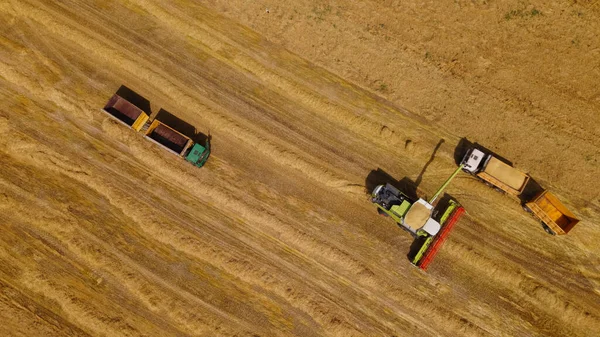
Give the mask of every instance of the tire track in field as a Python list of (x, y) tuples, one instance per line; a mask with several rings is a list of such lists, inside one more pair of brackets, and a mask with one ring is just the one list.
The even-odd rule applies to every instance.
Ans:
[[(257, 144), (255, 149), (281, 165), (293, 168), (319, 182), (332, 187), (345, 187), (351, 184), (344, 179), (335, 175), (327, 170), (305, 160), (295, 153), (280, 147), (263, 136), (257, 134), (228, 117), (221, 114), (209, 107), (200, 103), (189, 95), (185, 94), (172, 84), (170, 80), (140, 64), (129, 60), (116, 48), (112, 49), (88, 36), (84, 33), (57, 22), (45, 12), (31, 6), (27, 6), (22, 3), (13, 4), (22, 15), (33, 21), (39, 22), (55, 34), (59, 35), (77, 44), (110, 67), (121, 68), (133, 73), (160, 88), (164, 94), (178, 101), (193, 110), (202, 111), (207, 115), (215, 129), (247, 143)], [(65, 96), (50, 89), (45, 96), (57, 97), (56, 102), (60, 102)], [(4, 77), (15, 76), (9, 69), (5, 69), (0, 75)], [(63, 106), (68, 110), (73, 110), (73, 107)], [(105, 57), (111, 55), (110, 59)]]
[[(447, 312), (436, 307), (433, 303), (426, 301), (425, 302), (410, 300), (407, 303), (407, 295), (403, 293), (399, 296), (389, 295), (399, 303), (408, 304), (406, 307), (410, 307), (412, 311), (417, 311), (430, 316), (433, 320), (443, 324), (447, 328), (453, 326), (448, 323), (451, 316)], [(203, 251), (201, 245), (206, 245), (206, 243), (195, 243), (191, 246), (189, 242), (168, 241), (169, 244), (178, 247), (189, 247), (186, 252), (193, 255), (200, 254), (195, 257), (207, 256), (211, 256), (209, 260), (214, 261), (220, 258), (210, 255), (210, 251)], [(178, 232), (169, 232), (164, 223), (157, 222), (152, 236), (158, 236), (162, 238), (171, 237), (182, 237), (182, 234)], [(305, 251), (311, 244), (314, 239), (309, 236), (303, 235), (298, 237), (292, 236), (284, 242), (295, 242), (299, 240), (298, 249)], [(315, 247), (315, 251), (321, 251), (322, 256), (326, 258), (333, 253), (335, 258), (333, 261), (337, 261), (347, 259), (344, 254), (339, 256), (340, 252), (332, 251), (325, 245)], [(173, 172), (173, 168), (169, 168), (161, 173), (175, 181), (180, 179), (190, 184), (189, 179), (184, 172)], [(143, 220), (148, 217), (147, 212), (133, 209), (123, 209), (123, 213), (135, 216), (136, 212), (139, 213), (137, 221), (144, 224), (146, 226), (155, 224)], [(373, 284), (373, 274), (366, 273), (366, 284), (375, 288), (379, 288), (383, 287), (385, 293), (390, 286), (379, 282)], [(104, 191), (105, 195), (111, 199), (115, 205), (127, 205), (132, 203), (128, 200), (121, 200), (112, 192), (108, 192)], [(250, 274), (251, 279), (247, 282), (253, 282), (252, 279), (257, 278), (263, 278), (267, 275), (277, 275), (280, 272), (263, 270), (256, 274)], [(131, 132), (123, 128), (116, 124), (108, 123), (115, 129), (109, 134), (122, 132), (127, 135)], [(140, 160), (148, 156), (145, 160), (149, 163), (157, 161), (145, 152), (141, 148), (132, 152), (136, 153), (144, 153)], [(469, 326), (464, 323), (460, 323), (453, 327), (459, 331), (469, 331)], [(239, 209), (243, 205), (229, 204), (225, 202), (219, 201), (218, 204), (226, 203), (233, 209)], [(285, 228), (286, 224), (278, 223), (275, 227), (280, 229)], [(357, 264), (356, 271), (360, 273), (365, 268)], [(268, 221), (268, 218), (261, 218), (253, 222), (263, 222)], [(478, 335), (476, 328), (471, 327), (472, 335)], [(306, 298), (306, 294), (299, 293), (293, 295)], [(244, 262), (241, 268), (248, 268), (248, 263)], [(191, 190), (199, 190), (200, 186), (196, 187), (192, 185)], [(232, 258), (227, 256), (227, 261), (231, 263)], [(273, 276), (268, 276), (271, 283)], [(268, 288), (268, 285), (262, 284), (261, 286)], [(218, 250), (218, 246), (210, 249)], [(293, 296), (289, 301), (295, 300)], [(285, 292), (290, 292), (288, 287)], [(214, 201), (215, 197), (209, 198)], [(134, 143), (130, 138), (128, 141)], [(88, 180), (86, 184), (91, 184)], [(440, 320), (435, 320), (437, 316)], [(457, 316), (456, 321), (460, 321)], [(346, 264), (353, 261), (349, 260)], [(236, 270), (231, 271), (235, 274)], [(78, 170), (70, 170), (74, 172)], [(282, 283), (286, 281), (280, 280)]]
[[(85, 183), (90, 181), (91, 172), (78, 165), (73, 163), (66, 157), (53, 152), (47, 149), (42, 144), (35, 144), (13, 133), (2, 139), (2, 145), (9, 153), (16, 154), (25, 158), (31, 158), (36, 165), (40, 166), (41, 170), (50, 168), (60, 174), (65, 174)], [(141, 285), (147, 282), (138, 277), (134, 277), (128, 273), (123, 274), (122, 270), (132, 268), (123, 266), (119, 272), (120, 279), (129, 280), (130, 287), (135, 294), (138, 289), (137, 295), (141, 293), (148, 295), (146, 303), (148, 305), (152, 297), (155, 297), (163, 291), (156, 289), (148, 289)], [(65, 241), (71, 240), (74, 245), (72, 249), (79, 249), (80, 254), (85, 254), (86, 251), (97, 252), (104, 250), (87, 246), (80, 247), (76, 245), (86, 243), (76, 238), (79, 237), (87, 237), (78, 231), (76, 234), (72, 233), (66, 233), (73, 235), (64, 237)], [(97, 255), (89, 262), (97, 268), (106, 267), (112, 265), (121, 265), (118, 261), (123, 259), (122, 255), (119, 259), (111, 258), (101, 255)], [(61, 227), (48, 229), (48, 232), (52, 232), (61, 233)], [(229, 319), (225, 320), (229, 325), (235, 320), (234, 316)], [(188, 330), (189, 334), (198, 329), (196, 327)], [(173, 315), (172, 310), (161, 309), (161, 311), (168, 312)], [(178, 315), (184, 314), (189, 316), (189, 314), (179, 311)], [(10, 145), (6, 143), (7, 138), (11, 140)], [(73, 219), (64, 223), (75, 223)], [(88, 240), (94, 242), (93, 238), (87, 236)], [(148, 290), (152, 290), (153, 295), (148, 294)], [(111, 249), (108, 247), (104, 246), (106, 251)], [(21, 213), (27, 214), (24, 208)], [(28, 204), (32, 202), (23, 202), (22, 204)], [(181, 307), (189, 307), (189, 305), (182, 305)], [(40, 228), (45, 223), (40, 223)], [(44, 218), (40, 213), (39, 217)], [(97, 240), (94, 244), (98, 245)]]
[[(446, 314), (442, 315), (441, 314), (439, 322), (444, 322), (448, 319), (447, 318)], [(330, 319), (334, 321), (334, 322), (339, 323), (339, 319), (335, 317)], [(427, 310), (425, 310), (429, 308), (425, 307), (423, 310), (423, 312), (427, 312)], [(321, 310), (317, 308), (317, 311), (312, 310), (314, 311), (312, 312), (317, 312), (318, 314), (318, 310)], [(333, 319), (337, 319), (337, 321), (335, 320)], [(299, 296), (301, 296), (300, 294)]]
[[(243, 258), (237, 257), (217, 246), (194, 239), (180, 230), (170, 226), (166, 223), (146, 220), (148, 215), (135, 209), (123, 208), (123, 204), (131, 204), (133, 200), (128, 196), (120, 197), (118, 190), (107, 189), (108, 183), (95, 183), (94, 175), (88, 168), (84, 169), (81, 165), (71, 163), (68, 158), (57, 154), (41, 145), (27, 145), (28, 141), (21, 140), (14, 146), (7, 145), (7, 149), (11, 155), (30, 157), (30, 163), (48, 169), (54, 170), (58, 173), (65, 174), (70, 177), (94, 188), (109, 198), (114, 205), (121, 208), (124, 212), (135, 219), (141, 225), (143, 230), (167, 244), (171, 245), (194, 257), (214, 263), (219, 261), (228, 266), (227, 271), (243, 279), (250, 284), (256, 284), (267, 289), (273, 288), (273, 284), (278, 285), (274, 290), (281, 296), (286, 297), (293, 303), (298, 302), (301, 307), (326, 326), (328, 322), (333, 331), (356, 333), (357, 331), (340, 318), (339, 314), (331, 315), (331, 309), (324, 309), (330, 305), (327, 300), (313, 293), (304, 293), (300, 291), (289, 296), (289, 282), (277, 276), (279, 272), (268, 267), (257, 269), (253, 267), (251, 262)], [(131, 275), (123, 274), (120, 278), (130, 281), (133, 293), (144, 293), (137, 284), (144, 283), (138, 279), (131, 279)], [(102, 261), (98, 267), (113, 265), (120, 265), (117, 260)], [(323, 315), (331, 317), (322, 320)], [(57, 162), (61, 162), (60, 166), (53, 165)], [(96, 260), (102, 257), (96, 255)], [(52, 157), (60, 158), (55, 161)], [(34, 148), (38, 151), (30, 151)], [(178, 238), (173, 240), (169, 238)]]
[[(96, 270), (107, 270), (117, 278), (120, 285), (126, 287), (133, 297), (139, 299), (151, 312), (169, 317), (186, 334), (193, 335), (218, 331), (227, 335), (235, 335), (234, 328), (240, 332), (239, 327), (244, 325), (235, 317), (223, 313), (220, 309), (208, 306), (197, 298), (149, 273), (146, 269), (81, 229), (80, 220), (49, 208), (42, 207), (38, 210), (27, 209), (23, 205), (36, 204), (36, 196), (29, 196), (30, 199), (13, 204), (10, 214), (17, 218), (21, 218), (26, 214), (24, 221), (58, 239), (75, 256)], [(104, 325), (99, 322), (111, 322), (111, 320), (102, 318), (101, 312), (81, 301), (43, 275), (33, 271), (22, 276), (22, 283), (33, 287), (33, 290), (42, 294), (61, 304), (64, 310), (81, 325), (98, 332), (108, 329), (110, 335), (119, 335), (123, 331), (132, 330), (122, 325)], [(203, 315), (188, 311), (190, 307), (204, 306)], [(73, 176), (75, 170), (63, 171), (63, 167), (57, 169), (62, 172)], [(97, 317), (91, 313), (96, 313), (101, 316)], [(17, 193), (22, 196), (27, 193)]]
[(525, 300), (528, 305), (536, 308), (536, 312), (542, 311), (547, 315), (555, 318), (545, 320), (543, 326), (550, 329), (564, 330), (567, 325), (571, 334), (583, 326), (590, 331), (600, 330), (600, 318), (579, 304), (574, 303), (560, 295), (552, 287), (541, 282), (513, 267), (494, 261), (470, 245), (451, 240), (445, 244), (444, 251), (454, 257), (454, 260), (459, 260), (465, 264), (460, 266), (475, 273), (480, 279), (483, 275), (487, 283), (492, 283), (511, 292), (517, 291), (522, 306)]
[[(258, 61), (256, 54), (251, 56), (245, 51), (253, 49), (250, 45), (240, 43), (217, 31), (200, 20), (183, 20), (178, 17), (186, 17), (185, 13), (177, 12), (180, 16), (175, 15), (173, 9), (168, 11), (153, 3), (145, 1), (144, 8), (152, 15), (167, 23), (169, 27), (182, 35), (191, 37), (205, 51), (209, 50), (210, 56), (230, 66), (251, 74), (271, 88), (276, 88), (280, 94), (289, 98), (306, 107), (317, 116), (330, 120), (334, 125), (343, 126), (370, 142), (374, 142), (382, 146), (395, 148), (402, 147), (409, 141), (421, 138), (426, 134), (433, 132), (429, 127), (416, 123), (411, 119), (401, 115), (398, 110), (392, 110), (388, 107), (381, 111), (381, 102), (376, 101), (364, 92), (360, 92), (361, 102), (368, 109), (373, 109), (372, 114), (359, 115), (342, 106), (342, 102), (333, 103), (317, 93), (316, 91), (301, 83), (297, 75), (281, 67), (274, 67), (266, 60)], [(285, 57), (288, 64), (302, 64), (306, 62), (283, 50), (281, 57)], [(418, 142), (411, 150), (419, 155), (426, 155), (429, 150)], [(381, 120), (380, 114), (386, 115), (389, 119), (388, 124), (394, 126), (383, 125), (370, 116), (374, 116)], [(318, 72), (305, 66), (301, 70), (320, 75), (314, 78), (326, 76), (325, 72)], [(250, 36), (257, 40), (261, 38), (246, 29), (244, 38)], [(288, 77), (277, 74), (273, 69), (280, 71)], [(292, 67), (292, 72), (298, 71)], [(343, 80), (335, 78), (336, 82)], [(402, 122), (393, 122), (398, 119)], [(407, 122), (411, 127), (405, 126)]]
[[(81, 171), (78, 171), (77, 169), (75, 170), (67, 170), (70, 171), (77, 176), (78, 173), (81, 173)], [(58, 161), (51, 161), (55, 163)], [(65, 167), (62, 167), (62, 169), (65, 169)], [(18, 150), (23, 150), (21, 149), (15, 149)]]
[(68, 322), (62, 317), (42, 308), (34, 301), (20, 293), (17, 289), (1, 281), (0, 282), (0, 317), (4, 323), (0, 327), (0, 334), (6, 336), (13, 335), (20, 336), (30, 336), (34, 334), (44, 334), (50, 336), (91, 336)]
[[(59, 168), (58, 172), (65, 172), (64, 170), (67, 169), (71, 176), (76, 179), (85, 179), (81, 182), (88, 184), (92, 183), (86, 178), (96, 176), (98, 175), (89, 173), (85, 174), (79, 172), (87, 170), (82, 170), (79, 166), (68, 168), (70, 167), (63, 167)], [(168, 168), (165, 172), (161, 172), (164, 174), (175, 180), (180, 179), (187, 181), (188, 179), (183, 172), (172, 172), (172, 168)], [(156, 230), (159, 232), (152, 233), (161, 237), (180, 237), (182, 236), (176, 233), (173, 235), (165, 235), (164, 229), (164, 224), (156, 223)], [(430, 307), (424, 306), (419, 304), (417, 300), (413, 303), (410, 303), (413, 311), (415, 310), (419, 310), (419, 308), (423, 308), (422, 311), (424, 313), (428, 313), (433, 316), (431, 313)], [(188, 242), (189, 252), (191, 254), (197, 254), (198, 252), (202, 252), (202, 248), (200, 242), (190, 246)], [(262, 274), (252, 274), (251, 277), (252, 279), (257, 278), (263, 278), (269, 275), (277, 274), (277, 272), (272, 272), (258, 271)], [(129, 135), (129, 130), (122, 128), (118, 125), (109, 123), (109, 125), (114, 125), (115, 131), (113, 132), (122, 132)], [(44, 157), (48, 155), (48, 150), (44, 150), (44, 156), (38, 156), (34, 162), (44, 164)], [(121, 200), (117, 199), (112, 202), (116, 205), (131, 204), (130, 200)], [(443, 313), (440, 317), (440, 322), (447, 322), (448, 318), (447, 313)], [(185, 244), (179, 242), (169, 242), (175, 246), (180, 246)], [(302, 298), (307, 297), (301, 293), (300, 293), (292, 295)], [(135, 213), (135, 211), (126, 209), (124, 211), (126, 214)], [(137, 220), (143, 222), (146, 215), (140, 213), (141, 220)], [(30, 151), (15, 151), (15, 153), (30, 153)], [(151, 158), (147, 159), (148, 163), (157, 161)], [(338, 323), (339, 323), (339, 318), (335, 317), (331, 319)], [(200, 186), (196, 187), (192, 186), (190, 187), (194, 190), (199, 190)], [(312, 239), (309, 237), (301, 237), (304, 241)], [(66, 157), (59, 161), (67, 162)], [(57, 160), (52, 160), (48, 163), (57, 162)], [(109, 198), (114, 198), (114, 194), (112, 197), (109, 192)], [(283, 225), (278, 223), (277, 227), (281, 227)], [(292, 241), (295, 239), (292, 237), (288, 240)], [(21, 147), (17, 150), (22, 150), (25, 148)], [(261, 218), (255, 221), (263, 221)], [(288, 287), (284, 291), (289, 292)], [(135, 153), (138, 152), (139, 149), (133, 152)], [(263, 285), (264, 287), (268, 287), (268, 283), (267, 285)], [(289, 300), (293, 301), (294, 297)], [(327, 257), (327, 249), (325, 252)], [(211, 261), (215, 259), (211, 257)], [(244, 266), (242, 267), (248, 268), (248, 266)], [(282, 283), (282, 287), (284, 281), (280, 281)], [(442, 312), (438, 308), (438, 312)], [(317, 307), (317, 310), (322, 310)], [(272, 280), (267, 279), (268, 282)], [(149, 154), (143, 154), (146, 156)], [(46, 160), (47, 164), (48, 162), (47, 158)], [(234, 208), (238, 208), (236, 205)], [(302, 248), (304, 244), (300, 246)], [(327, 248), (325, 245), (323, 248)], [(273, 276), (269, 276), (270, 279)], [(251, 279), (249, 282), (253, 282)], [(108, 133), (113, 133), (112, 131)], [(333, 254), (338, 254), (337, 252)], [(233, 272), (235, 273), (235, 269)], [(103, 192), (106, 193), (106, 191)], [(403, 301), (405, 303), (407, 302)]]
[[(8, 251), (0, 251), (1, 256), (11, 261), (11, 265), (14, 272), (10, 280), (18, 283), (23, 291), (36, 296), (41, 303), (47, 303), (52, 311), (61, 315), (80, 328), (93, 334), (123, 336), (144, 335), (138, 332), (127, 323), (117, 317), (124, 317), (121, 309), (114, 310), (109, 314), (107, 309), (101, 310), (102, 306), (101, 302), (93, 302), (89, 297), (81, 293), (76, 294), (71, 286), (77, 283), (72, 280), (63, 280), (69, 273), (48, 274), (42, 270), (51, 270), (55, 273), (62, 269), (55, 265), (62, 263), (57, 254), (48, 253), (41, 249), (32, 250), (20, 234), (20, 247), (13, 247), (14, 254), (10, 255)], [(34, 225), (29, 217), (23, 223), (19, 223), (24, 214), (32, 214), (31, 210), (22, 206), (24, 201), (30, 201), (22, 197), (24, 193), (18, 193), (19, 197), (10, 210), (5, 210), (2, 219), (8, 223), (11, 229), (15, 227), (30, 228)], [(37, 216), (37, 222), (44, 222), (49, 219), (36, 211), (32, 212)], [(3, 240), (10, 238), (14, 231), (4, 236)], [(34, 263), (33, 268), (25, 263)], [(21, 255), (16, 257), (14, 253)], [(49, 255), (46, 259), (43, 255)]]
[[(390, 296), (396, 303), (411, 304), (404, 307), (407, 308), (412, 308), (422, 316), (431, 315), (433, 321), (433, 325), (438, 324), (436, 331), (451, 331), (458, 332), (465, 334), (481, 335), (484, 331), (479, 330), (469, 322), (463, 322), (457, 314), (449, 313), (440, 306), (427, 299), (420, 301), (415, 299), (415, 295), (409, 292), (397, 291)], [(347, 272), (359, 271), (362, 268), (360, 259), (354, 259), (351, 254), (344, 257), (345, 251), (329, 247), (327, 241), (320, 241), (318, 236), (313, 233), (306, 234), (300, 231), (293, 232), (294, 227), (286, 228), (286, 237), (283, 238), (292, 242), (298, 247), (298, 250), (303, 250), (304, 245), (311, 248), (305, 251), (312, 253), (311, 257), (317, 256), (322, 253), (324, 259), (335, 261), (335, 259), (341, 268), (346, 268)], [(269, 68), (261, 69), (264, 65), (247, 55), (243, 56), (237, 60), (235, 67), (239, 69), (241, 65), (243, 69), (259, 72), (263, 80), (275, 85), (278, 87), (280, 92), (285, 91), (281, 88), (288, 89), (292, 89), (299, 84), (290, 80), (282, 85), (277, 82), (281, 80), (278, 76), (283, 77)], [(139, 157), (136, 159), (147, 164), (156, 163), (158, 158), (158, 167), (165, 165), (166, 161), (156, 157), (152, 157), (152, 159), (145, 159), (149, 154), (146, 150), (142, 150), (142, 146), (138, 146), (134, 140), (133, 136), (126, 136), (121, 131), (117, 131), (113, 124), (105, 123), (104, 126), (106, 132), (116, 136), (116, 138), (121, 140), (129, 146), (126, 150)], [(314, 167), (323, 167), (319, 162), (305, 158), (306, 155), (295, 151), (290, 151), (291, 156), (284, 160), (280, 160), (279, 163), (286, 166), (286, 160), (298, 160), (303, 161), (307, 168), (312, 168), (314, 175), (309, 177), (317, 182), (328, 182), (332, 184), (333, 179), (340, 179), (342, 185), (347, 183), (348, 179), (342, 174), (335, 173), (329, 176), (322, 176), (317, 173), (321, 172)], [(282, 144), (283, 142), (267, 135), (261, 133), (251, 126), (243, 125), (244, 124), (236, 120), (238, 129), (236, 131), (241, 130), (246, 133), (237, 136), (240, 142), (245, 141), (248, 134), (257, 136), (253, 139), (266, 139), (269, 144), (273, 146), (273, 151), (268, 152), (269, 159), (278, 156), (278, 151), (286, 151), (288, 148), (286, 144)], [(269, 214), (261, 216), (252, 217), (252, 225), (267, 218), (271, 222), (261, 228), (266, 233), (270, 233), (276, 231), (282, 223), (289, 225), (295, 223), (287, 218), (285, 213), (281, 214)], [(169, 230), (170, 232), (166, 236), (174, 235), (166, 240), (178, 246), (181, 242), (176, 240), (181, 240), (188, 239), (189, 235), (188, 228), (181, 230), (176, 226), (172, 226)], [(303, 103), (302, 100), (311, 100), (311, 91), (305, 88), (301, 88), (300, 94), (293, 92), (293, 97), (301, 104), (307, 105), (311, 110), (317, 108), (321, 102), (317, 102)], [(186, 181), (183, 177), (190, 178), (189, 170), (183, 169), (179, 169), (179, 165), (169, 165), (169, 167), (163, 167), (161, 172), (169, 172), (180, 179), (178, 183)], [(54, 162), (50, 161), (49, 165), (56, 167), (56, 172), (60, 172), (64, 169), (75, 169), (70, 174), (77, 176), (82, 183), (85, 176), (76, 170), (81, 169), (76, 166), (71, 167), (64, 163), (54, 160)], [(106, 196), (112, 197), (117, 204), (123, 201), (131, 200), (129, 195), (121, 190), (116, 189), (102, 192), (97, 191)], [(185, 83), (179, 82), (173, 78), (158, 72), (154, 75), (164, 78), (166, 82), (160, 84), (170, 83), (168, 90), (180, 90)], [(224, 119), (220, 120), (222, 129), (227, 129), (229, 123), (236, 118), (217, 108), (212, 108), (215, 110), (211, 113), (217, 113), (222, 115)], [(366, 273), (366, 277), (357, 281), (366, 283), (374, 279), (378, 281), (370, 283), (367, 288), (373, 288), (382, 284), (381, 277), (374, 278)], [(197, 247), (203, 243), (192, 235), (191, 240), (185, 248), (191, 252), (201, 248)], [(503, 277), (512, 278), (512, 271), (501, 270), (499, 271), (491, 266), (491, 270), (495, 273), (499, 273)], [(233, 190), (226, 190), (226, 198), (220, 199), (219, 202), (225, 202), (228, 197), (231, 200), (235, 200), (235, 195)], [(165, 232), (161, 232), (161, 223), (157, 222), (153, 224), (154, 234), (165, 234)], [(247, 199), (239, 203), (250, 209), (255, 205), (253, 201)], [(242, 268), (252, 268), (255, 266), (247, 266), (248, 260), (239, 260), (235, 262)], [(202, 101), (198, 96), (191, 93), (188, 89), (186, 94), (189, 100)], [(326, 305), (322, 305), (311, 312), (319, 314), (319, 310), (324, 312), (330, 308)], [(295, 297), (302, 297), (306, 294), (300, 290), (293, 289)], [(116, 64), (111, 61), (101, 61), (100, 64), (104, 66), (110, 66)], [(197, 187), (205, 187), (203, 177), (197, 180)], [(206, 203), (214, 196), (207, 194), (201, 196)], [(389, 128), (382, 128), (380, 132), (387, 135), (393, 130)], [(106, 181), (99, 180), (95, 183), (106, 189)], [(263, 275), (261, 281), (265, 284), (269, 284), (270, 279)], [(305, 167), (301, 166), (295, 166), (296, 172), (302, 172)], [(231, 203), (223, 205), (227, 208), (231, 206), (235, 207), (240, 205), (236, 203)], [(82, 44), (86, 44), (86, 42), (74, 42), (74, 47), (78, 47)], [(137, 220), (144, 219), (145, 215), (139, 212)], [(216, 190), (223, 187), (213, 183), (212, 188)], [(260, 208), (257, 210), (252, 210), (257, 212), (259, 216), (265, 210)], [(368, 130), (376, 130), (366, 127), (363, 135), (368, 135)], [(137, 68), (131, 68), (134, 70), (144, 69), (144, 63)], [(45, 91), (38, 91), (37, 94), (44, 95), (49, 93)], [(273, 282), (285, 281), (285, 277), (281, 277)], [(103, 51), (110, 51), (109, 42)], [(123, 52), (122, 57), (126, 58), (131, 55)], [(250, 63), (244, 64), (245, 57), (249, 58)], [(537, 292), (543, 295), (545, 291), (543, 288)], [(478, 271), (477, 261), (472, 263)], [(589, 324), (590, 320), (584, 320), (582, 324)], [(224, 47), (229, 49), (227, 50), (232, 50), (231, 44)], [(36, 159), (44, 155), (38, 153)], [(89, 165), (93, 166), (90, 161), (83, 166)], [(233, 267), (229, 267), (236, 272), (240, 272)], [(444, 322), (447, 322), (446, 330), (444, 330)], [(486, 258), (491, 261), (495, 261), (486, 255)], [(42, 87), (48, 87), (47, 84), (42, 83)], [(324, 313), (325, 319), (331, 317)], [(35, 83), (29, 86), (35, 89)], [(343, 193), (348, 191), (338, 188)], [(259, 65), (251, 64), (251, 62), (257, 62)], [(201, 105), (195, 105), (193, 108), (201, 107)], [(208, 118), (212, 119), (213, 115), (209, 114)], [(62, 37), (66, 34), (59, 34), (58, 37)], [(250, 223), (248, 219), (243, 219), (245, 222)], [(215, 38), (215, 42), (219, 42), (219, 38)], [(75, 114), (75, 110), (71, 110), (70, 113)], [(131, 210), (125, 209), (124, 212), (127, 213)], [(173, 21), (172, 24), (177, 24), (178, 21)], [(355, 122), (362, 125), (360, 120)], [(147, 78), (154, 78), (152, 74)], [(384, 302), (378, 298), (379, 303)], [(142, 76), (148, 76), (145, 72)], [(67, 109), (75, 109), (73, 106)], [(458, 263), (456, 258), (453, 262)], [(8, 70), (3, 73), (10, 73)], [(226, 54), (221, 50), (221, 54)], [(185, 101), (186, 104), (191, 101)], [(482, 265), (490, 266), (484, 263)], [(247, 277), (253, 277), (253, 274)], [(413, 306), (411, 301), (415, 302)], [(68, 25), (60, 27), (68, 27)], [(62, 164), (62, 168), (58, 167)], [(3, 71), (0, 68), (0, 73)], [(173, 176), (168, 177), (173, 179)], [(552, 296), (549, 297), (552, 301)], [(23, 78), (27, 77), (25, 74)], [(261, 284), (255, 282), (254, 284)], [(228, 59), (226, 56), (224, 59)], [(335, 121), (334, 117), (332, 120)], [(410, 316), (410, 314), (405, 315)]]

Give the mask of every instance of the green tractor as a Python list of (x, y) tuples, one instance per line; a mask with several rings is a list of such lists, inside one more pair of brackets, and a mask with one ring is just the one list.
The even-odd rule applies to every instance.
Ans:
[(194, 143), (194, 144), (185, 157), (185, 160), (189, 162), (198, 167), (202, 167), (207, 161), (210, 154), (210, 143), (209, 139), (207, 139), (204, 147), (198, 143)]

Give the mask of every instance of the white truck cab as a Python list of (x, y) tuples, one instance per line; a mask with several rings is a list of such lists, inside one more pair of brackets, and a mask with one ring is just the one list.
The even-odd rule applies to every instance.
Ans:
[(464, 170), (470, 173), (474, 173), (478, 172), (480, 168), (484, 158), (487, 157), (485, 153), (475, 148), (473, 148), (466, 154), (462, 161), (463, 169)]

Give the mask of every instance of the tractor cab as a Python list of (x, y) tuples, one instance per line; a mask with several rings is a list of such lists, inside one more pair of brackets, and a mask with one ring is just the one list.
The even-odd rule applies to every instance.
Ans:
[(210, 144), (207, 139), (205, 147), (199, 144), (200, 143), (195, 143), (191, 148), (189, 152), (185, 157), (187, 161), (198, 167), (202, 167), (207, 161), (210, 154)]

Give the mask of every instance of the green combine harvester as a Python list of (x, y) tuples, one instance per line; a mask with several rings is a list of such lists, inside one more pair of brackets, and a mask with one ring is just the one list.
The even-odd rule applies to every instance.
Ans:
[(454, 200), (449, 201), (443, 210), (437, 209), (433, 204), (441, 193), (462, 169), (462, 164), (446, 181), (429, 201), (423, 199), (413, 200), (389, 183), (375, 187), (372, 193), (372, 202), (377, 205), (379, 214), (390, 217), (407, 230), (413, 234), (419, 242), (420, 246), (415, 255), (411, 258), (411, 262), (423, 270), (426, 270), (453, 227), (465, 211), (463, 207)]

